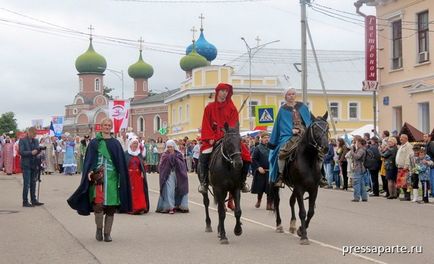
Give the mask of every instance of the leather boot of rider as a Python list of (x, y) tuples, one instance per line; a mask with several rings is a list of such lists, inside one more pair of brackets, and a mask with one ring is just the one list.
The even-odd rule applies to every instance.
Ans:
[(212, 153), (201, 153), (199, 158), (200, 172), (199, 176), (200, 184), (198, 191), (203, 194), (206, 194), (208, 190), (208, 185), (209, 167), (209, 162), (211, 154)]
[(247, 174), (248, 174), (250, 166), (250, 163), (244, 161), (243, 164), (241, 179), (241, 191), (244, 193), (246, 193), (250, 191), (250, 189), (249, 187), (246, 183)]
[(278, 162), (278, 177), (274, 185), (276, 187), (284, 188), (283, 177), (283, 172), (285, 164), (285, 160), (279, 159)]

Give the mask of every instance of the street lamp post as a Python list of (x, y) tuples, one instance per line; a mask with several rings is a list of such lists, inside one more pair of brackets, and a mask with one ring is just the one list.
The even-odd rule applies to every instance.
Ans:
[(112, 69), (108, 68), (104, 68), (107, 70), (112, 73), (121, 80), (122, 90), (122, 99), (124, 99), (124, 77), (123, 70), (119, 71)]
[(248, 108), (249, 128), (251, 131), (253, 128), (252, 112), (251, 108), (252, 82), (252, 76), (251, 72), (252, 64), (252, 59), (255, 54), (267, 45), (278, 42), (281, 40), (277, 40), (271, 41), (261, 45), (257, 45), (256, 47), (251, 48), (249, 44), (247, 42), (244, 37), (241, 37), (241, 40), (245, 43), (249, 60), (249, 93)]

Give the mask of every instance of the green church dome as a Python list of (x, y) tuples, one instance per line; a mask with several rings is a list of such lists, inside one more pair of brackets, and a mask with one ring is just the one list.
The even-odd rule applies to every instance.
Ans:
[(181, 68), (185, 71), (190, 71), (196, 68), (202, 67), (210, 65), (206, 58), (196, 52), (195, 48), (193, 48), (193, 49), (189, 54), (185, 56), (180, 60), (180, 64)]
[(152, 76), (154, 71), (152, 66), (149, 64), (143, 61), (142, 56), (142, 51), (140, 51), (140, 55), (138, 61), (130, 66), (128, 69), (128, 73), (131, 78), (136, 79), (148, 79)]
[(107, 64), (107, 63), (104, 57), (96, 52), (93, 47), (92, 43), (92, 39), (91, 38), (90, 43), (88, 50), (77, 58), (75, 64), (76, 68), (79, 73), (102, 73), (106, 70)]

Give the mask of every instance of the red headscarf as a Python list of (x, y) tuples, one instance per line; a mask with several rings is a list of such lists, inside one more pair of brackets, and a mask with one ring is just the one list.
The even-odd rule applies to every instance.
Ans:
[[(217, 140), (223, 137), (224, 133), (222, 130), (223, 126), (226, 121), (230, 127), (234, 127), (239, 120), (238, 112), (231, 98), (233, 94), (233, 89), (232, 85), (225, 83), (219, 83), (215, 89), (215, 101), (206, 106), (202, 122), (201, 138), (204, 142), (211, 139)], [(228, 94), (224, 102), (218, 102), (217, 99), (218, 93), (222, 90), (227, 90)], [(203, 150), (209, 147), (205, 142), (201, 149)]]

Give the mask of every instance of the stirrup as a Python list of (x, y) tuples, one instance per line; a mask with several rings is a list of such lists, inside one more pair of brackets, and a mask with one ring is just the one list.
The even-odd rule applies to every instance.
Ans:
[(250, 189), (247, 183), (244, 182), (242, 187), (241, 190), (242, 193), (246, 193), (250, 192)]
[(279, 178), (274, 185), (274, 187), (284, 188), (285, 186), (285, 185), (282, 180), (283, 179)]
[(203, 184), (200, 184), (198, 188), (198, 192), (203, 194), (207, 194), (208, 190), (208, 189), (207, 185)]

